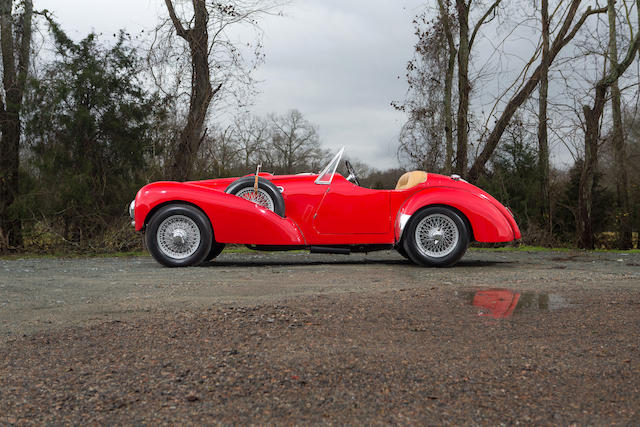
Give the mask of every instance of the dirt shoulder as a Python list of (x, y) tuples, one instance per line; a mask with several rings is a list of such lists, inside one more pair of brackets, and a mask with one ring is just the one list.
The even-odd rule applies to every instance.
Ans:
[(0, 341), (9, 335), (125, 318), (158, 310), (178, 310), (227, 303), (254, 305), (299, 296), (354, 292), (362, 293), (399, 289), (427, 289), (435, 285), (454, 290), (475, 287), (505, 287), (519, 290), (566, 291), (580, 289), (633, 288), (640, 280), (640, 254), (545, 252), (506, 252), (470, 251), (456, 267), (444, 269), (422, 268), (412, 265), (394, 251), (361, 255), (339, 256), (298, 253), (223, 253), (218, 260), (196, 268), (170, 269), (162, 267), (149, 257), (130, 258), (46, 259), (0, 260)]
[[(392, 252), (346, 257), (299, 254), (230, 254), (204, 267), (176, 270), (160, 268), (149, 258), (117, 259), (0, 261), (0, 319), (3, 334), (0, 349), (0, 424), (173, 424), (177, 423), (408, 424), (636, 424), (640, 422), (640, 290), (640, 256), (636, 254), (535, 253), (471, 251), (455, 269), (426, 269), (414, 267)], [(491, 319), (492, 310), (472, 304), (480, 291), (490, 288), (512, 289), (519, 301), (506, 319)]]

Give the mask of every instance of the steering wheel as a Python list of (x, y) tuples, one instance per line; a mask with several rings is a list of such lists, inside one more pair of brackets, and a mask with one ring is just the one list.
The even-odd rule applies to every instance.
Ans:
[(353, 182), (355, 185), (360, 186), (360, 184), (355, 172), (354, 168), (348, 160), (345, 160), (345, 165), (349, 174), (347, 178), (345, 178), (349, 181)]

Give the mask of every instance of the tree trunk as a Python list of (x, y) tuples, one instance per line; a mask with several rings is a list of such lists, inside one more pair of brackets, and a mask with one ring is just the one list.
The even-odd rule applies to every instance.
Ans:
[(469, 98), (470, 86), (468, 73), (469, 57), (469, 26), (468, 21), (469, 7), (465, 0), (456, 0), (456, 7), (458, 16), (459, 28), (458, 71), (458, 93), (457, 132), (456, 163), (455, 167), (456, 173), (462, 176), (467, 176), (468, 150), (468, 120)]
[[(4, 92), (5, 100), (0, 95), (0, 132), (2, 133), (0, 141), (0, 236), (4, 236), (10, 247), (20, 246), (22, 241), (20, 220), (11, 216), (10, 209), (19, 192), (19, 176), (20, 160), (19, 156), (21, 132), (20, 113), (22, 106), (27, 74), (29, 66), (33, 8), (31, 0), (24, 0), (24, 10), (19, 23), (18, 32), (13, 29), (12, 0), (0, 0), (0, 45), (2, 57), (2, 67)], [(14, 32), (18, 36), (18, 40), (14, 40)]]
[(544, 224), (548, 225), (548, 232), (552, 233), (552, 222), (550, 206), (550, 199), (549, 154), (547, 130), (547, 109), (548, 87), (549, 57), (549, 27), (548, 0), (541, 0), (541, 7), (542, 39), (542, 52), (540, 77), (539, 100), (538, 146), (539, 150), (538, 157), (538, 162), (540, 178), (540, 191), (542, 203), (542, 216)]
[(204, 137), (204, 125), (211, 100), (220, 87), (213, 89), (211, 84), (209, 62), (209, 41), (207, 25), (208, 21), (208, 13), (205, 0), (192, 0), (194, 12), (193, 27), (185, 30), (175, 13), (172, 0), (164, 0), (178, 36), (182, 37), (188, 43), (190, 51), (192, 68), (190, 103), (186, 124), (181, 133), (173, 154), (174, 158), (169, 173), (171, 179), (179, 181), (187, 180), (191, 174), (194, 162), (199, 148)]
[(594, 239), (591, 213), (594, 176), (597, 169), (598, 151), (598, 146), (600, 135), (599, 123), (601, 118), (605, 102), (606, 88), (603, 90), (598, 90), (594, 102), (593, 109), (583, 105), (583, 110), (585, 121), (584, 162), (580, 178), (578, 200), (577, 231), (576, 229), (578, 247), (585, 249), (594, 249)]
[[(627, 183), (626, 146), (623, 129), (621, 110), (621, 95), (617, 79), (611, 86), (611, 100), (613, 127), (612, 132), (612, 141), (614, 150), (617, 203), (617, 208), (618, 234), (617, 245), (618, 249), (630, 249), (632, 246), (632, 238), (631, 219), (628, 188)], [(617, 40), (616, 19), (614, 2), (610, 0), (608, 4), (609, 32), (609, 60), (612, 68), (617, 67), (618, 63)]]
[[(598, 144), (600, 136), (599, 122), (605, 105), (607, 91), (618, 79), (631, 64), (634, 60), (640, 44), (640, 31), (637, 31), (629, 46), (624, 60), (618, 64), (611, 64), (609, 72), (595, 85), (594, 107), (582, 106), (585, 118), (585, 159), (579, 187), (577, 228), (576, 232), (579, 247), (586, 249), (594, 249), (594, 240), (591, 215), (593, 180), (597, 165)], [(614, 9), (615, 0), (608, 0), (608, 10)], [(613, 25), (615, 32), (615, 15)]]
[(445, 173), (449, 176), (453, 170), (452, 160), (453, 162), (453, 127), (452, 104), (452, 92), (454, 71), (457, 57), (457, 53), (449, 21), (449, 13), (448, 9), (444, 7), (443, 0), (438, 0), (441, 18), (442, 19), (448, 46), (448, 63), (445, 77), (444, 98), (445, 131), (446, 141)]

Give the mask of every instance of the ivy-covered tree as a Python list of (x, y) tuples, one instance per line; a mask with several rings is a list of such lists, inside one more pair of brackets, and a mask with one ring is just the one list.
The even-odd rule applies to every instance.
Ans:
[(31, 148), (31, 161), (38, 185), (23, 199), (23, 209), (49, 217), (58, 214), (66, 239), (75, 240), (107, 226), (110, 218), (123, 213), (126, 202), (130, 200), (141, 183), (145, 164), (145, 154), (151, 145), (151, 120), (158, 114), (157, 99), (144, 90), (139, 79), (139, 58), (127, 35), (123, 31), (118, 35), (113, 46), (107, 47), (92, 33), (79, 42), (72, 41), (56, 23), (48, 19), (56, 51), (56, 58), (45, 66), (39, 79), (31, 81), (28, 94), (29, 114), (26, 126), (26, 136)]
[(0, 0), (0, 55), (2, 59), (0, 70), (2, 77), (2, 91), (0, 91), (0, 251), (4, 246), (18, 248), (22, 243), (21, 223), (15, 214), (14, 202), (18, 196), (18, 190), (21, 186), (20, 179), (20, 162), (22, 121), (21, 116), (23, 105), (23, 100), (30, 60), (33, 10), (33, 4), (31, 0), (18, 1), (6, 0)]

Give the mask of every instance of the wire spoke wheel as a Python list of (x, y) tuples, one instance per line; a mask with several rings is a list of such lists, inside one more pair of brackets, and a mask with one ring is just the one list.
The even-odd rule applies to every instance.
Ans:
[(200, 229), (194, 220), (184, 215), (172, 215), (163, 220), (158, 227), (156, 235), (159, 250), (165, 255), (174, 259), (184, 259), (189, 257), (195, 253), (200, 245), (201, 237)]
[(253, 187), (248, 187), (243, 189), (236, 193), (236, 196), (240, 197), (257, 204), (269, 210), (274, 211), (274, 202), (270, 195), (264, 190), (259, 187), (256, 192)]
[(427, 216), (418, 223), (415, 230), (415, 238), (419, 251), (427, 256), (435, 258), (442, 258), (452, 253), (455, 249), (458, 243), (460, 236), (459, 230), (455, 222), (448, 216), (439, 213), (435, 213)]
[(254, 203), (284, 218), (285, 216), (285, 205), (282, 193), (284, 189), (275, 185), (269, 180), (262, 177), (258, 177), (257, 182), (257, 188), (255, 188), (256, 181), (255, 176), (247, 176), (236, 179), (225, 189), (226, 193), (237, 196)]

